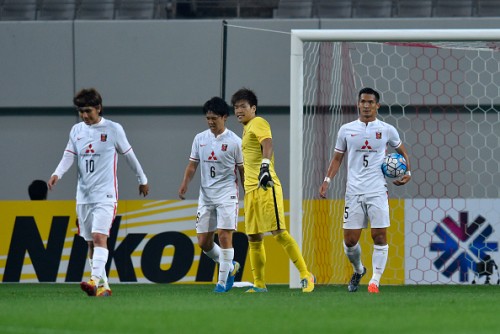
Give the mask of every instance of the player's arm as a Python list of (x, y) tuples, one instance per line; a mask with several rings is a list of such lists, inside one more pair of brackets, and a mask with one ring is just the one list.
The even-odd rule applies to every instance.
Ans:
[(273, 153), (273, 147), (272, 138), (266, 138), (260, 142), (262, 150), (262, 161), (260, 169), (259, 178), (258, 176), (259, 185), (263, 190), (267, 190), (267, 187), (273, 187), (274, 184), (271, 177), (270, 173), (270, 169), (271, 160)]
[(237, 165), (237, 168), (238, 170), (241, 183), (243, 186), (245, 179), (244, 170), (244, 166), (242, 165)]
[(327, 173), (321, 186), (320, 185), (319, 193), (321, 198), (326, 198), (326, 193), (327, 191), (332, 178), (336, 175), (339, 169), (343, 159), (344, 155), (344, 153), (339, 152), (335, 151), (334, 155), (330, 163)]
[[(52, 190), (58, 181), (69, 169), (72, 165), (77, 154), (71, 151), (67, 148), (64, 152), (62, 158), (53, 174), (51, 176), (47, 183), (49, 190)], [(70, 144), (69, 142), (68, 146), (68, 148)]]
[(187, 165), (185, 170), (183, 179), (179, 188), (178, 193), (179, 198), (183, 200), (185, 199), (185, 196), (184, 196), (188, 189), (188, 185), (192, 179), (197, 169), (199, 162), (190, 160)]
[(403, 177), (392, 182), (394, 184), (398, 186), (403, 185), (410, 181), (411, 179), (411, 166), (409, 156), (405, 147), (403, 143), (400, 146), (395, 149), (397, 153), (401, 154), (405, 158), (407, 166), (407, 170), (403, 176)]
[(117, 137), (115, 147), (118, 153), (123, 154), (127, 163), (132, 170), (138, 178), (139, 188), (139, 194), (144, 196), (148, 196), (149, 190), (148, 180), (127, 138), (123, 127), (119, 124), (115, 122), (116, 139)]
[(139, 194), (144, 196), (144, 197), (148, 195), (149, 191), (149, 187), (147, 178), (143, 171), (142, 167), (139, 162), (132, 149), (129, 149), (124, 155), (126, 161), (129, 166), (133, 171), (137, 177), (138, 178), (139, 186)]

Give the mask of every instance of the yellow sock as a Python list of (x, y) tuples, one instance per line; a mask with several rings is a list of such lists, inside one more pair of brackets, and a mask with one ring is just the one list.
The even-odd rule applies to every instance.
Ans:
[(262, 241), (253, 242), (249, 241), (249, 256), (252, 268), (252, 272), (254, 280), (254, 286), (260, 288), (266, 288), (265, 279), (265, 272), (266, 254), (264, 245)]
[(306, 265), (305, 261), (302, 255), (297, 243), (293, 237), (287, 232), (289, 231), (285, 231), (279, 234), (274, 235), (275, 240), (283, 247), (291, 261), (292, 261), (300, 273), (300, 277), (301, 279), (305, 278), (309, 276), (309, 272)]

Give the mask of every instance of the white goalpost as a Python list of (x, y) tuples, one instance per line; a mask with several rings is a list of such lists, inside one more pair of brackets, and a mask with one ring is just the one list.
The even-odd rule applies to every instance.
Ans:
[[(357, 118), (357, 92), (364, 87), (372, 87), (381, 93), (381, 106), (378, 117), (397, 128), (412, 160), (412, 182), (404, 187), (396, 187), (388, 182), (391, 213), (391, 226), (388, 231), (390, 249), (388, 263), (381, 284), (465, 284), (490, 273), (479, 270), (489, 257), (500, 263), (498, 241), (500, 237), (500, 209), (498, 180), (500, 176), (500, 29), (395, 30), (390, 29), (291, 30), (290, 115), (290, 232), (300, 245), (309, 268), (316, 276), (319, 284), (346, 284), (352, 272), (342, 249), (342, 218), (346, 171), (344, 166), (331, 184), (327, 200), (319, 200), (318, 191), (333, 153), (337, 130), (343, 124)], [(368, 231), (362, 235), (363, 262), (370, 268), (362, 283), (366, 284), (371, 274), (372, 243)], [(290, 263), (290, 288), (298, 288), (300, 279), (294, 265)]]

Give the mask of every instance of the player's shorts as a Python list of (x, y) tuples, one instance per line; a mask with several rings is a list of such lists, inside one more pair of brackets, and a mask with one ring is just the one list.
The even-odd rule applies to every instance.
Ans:
[(116, 214), (117, 203), (93, 203), (91, 204), (77, 204), (77, 210), (79, 235), (83, 237), (87, 241), (93, 241), (92, 233), (100, 233), (108, 236), (114, 219)]
[(230, 202), (224, 204), (210, 205), (201, 205), (198, 207), (196, 223), (196, 233), (202, 233), (213, 232), (218, 229), (231, 230), (236, 230), (238, 220), (239, 206), (239, 202), (229, 203)]
[(368, 221), (370, 224), (371, 228), (386, 228), (390, 226), (389, 204), (387, 191), (381, 193), (377, 193), (362, 195), (346, 195), (345, 200), (344, 222), (343, 227), (345, 229), (363, 229), (368, 227)]
[(274, 188), (275, 196), (273, 196), (273, 188), (268, 188), (266, 191), (261, 188), (245, 193), (244, 199), (245, 225), (246, 235), (258, 234), (278, 230), (280, 229), (285, 230), (286, 228), (282, 189), (280, 185), (275, 185)]

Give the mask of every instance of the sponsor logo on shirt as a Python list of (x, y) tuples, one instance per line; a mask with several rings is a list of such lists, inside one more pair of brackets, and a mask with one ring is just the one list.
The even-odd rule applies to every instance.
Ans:
[(369, 144), (368, 140), (365, 140), (365, 142), (363, 146), (359, 149), (356, 150), (356, 152), (377, 152), (377, 150), (372, 148), (373, 147)]
[(366, 140), (364, 145), (363, 145), (361, 149), (364, 150), (362, 149), (366, 149), (371, 150), (372, 148), (369, 143), (368, 140)]
[(92, 146), (92, 144), (89, 144), (88, 148), (86, 149), (85, 153), (89, 154), (90, 153), (95, 153), (95, 151)]
[(212, 160), (216, 161), (217, 160), (217, 156), (216, 158), (214, 151), (212, 151), (210, 157), (209, 155), (208, 160)]

